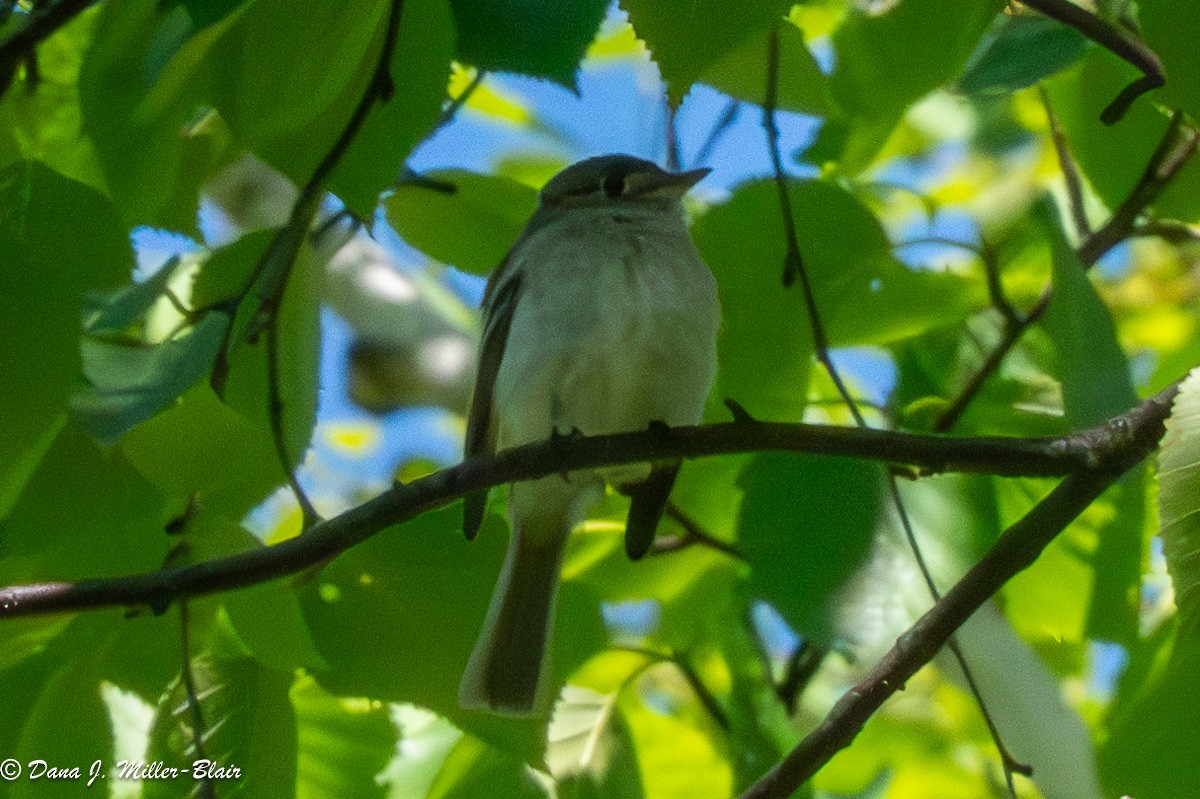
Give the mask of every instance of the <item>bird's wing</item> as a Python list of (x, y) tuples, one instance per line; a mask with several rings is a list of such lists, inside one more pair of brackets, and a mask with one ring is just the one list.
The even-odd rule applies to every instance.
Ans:
[[(484, 329), (477, 373), (468, 415), (464, 451), (466, 458), (495, 453), (496, 433), (492, 425), (494, 385), (502, 361), (520, 286), (520, 274), (511, 267), (511, 258), (495, 271), (487, 287), (484, 299)], [(469, 540), (474, 538), (482, 524), (487, 502), (487, 489), (469, 493), (465, 498), (463, 528), (464, 533)]]

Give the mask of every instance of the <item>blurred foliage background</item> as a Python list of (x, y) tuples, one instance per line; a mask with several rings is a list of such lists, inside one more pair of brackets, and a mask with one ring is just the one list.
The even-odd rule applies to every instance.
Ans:
[[(737, 1), (352, 0), (306, 4), (281, 0), (25, 0), (0, 4), (0, 585), (135, 574), (268, 545), (299, 534), (306, 514), (287, 484), (286, 460), (322, 517), (334, 516), (388, 487), (458, 461), (484, 275), (503, 258), (551, 174), (579, 158), (615, 150), (712, 173), (688, 199), (695, 241), (719, 281), (723, 311), (719, 375), (707, 418), (728, 421), (727, 396), (760, 420), (854, 423), (818, 355), (803, 293), (782, 283), (786, 238), (770, 154), (778, 145), (802, 254), (833, 360), (871, 426), (948, 434), (1059, 435), (1105, 421), (1199, 364), (1200, 164), (1190, 157), (1200, 113), (1200, 7), (1187, 0), (1008, 3), (914, 0)], [(218, 797), (731, 797), (746, 789), (806, 733), (933, 600), (903, 535), (883, 464), (763, 453), (686, 463), (655, 555), (631, 565), (621, 549), (626, 499), (611, 495), (575, 535), (564, 569), (553, 662), (562, 691), (552, 717), (520, 721), (461, 711), (455, 692), (505, 551), (502, 491), (477, 542), (462, 540), (456, 505), (385, 531), (315, 571), (173, 606), (0, 620), (0, 757), (83, 770), (84, 780), (0, 782), (0, 796), (83, 795), (88, 766), (101, 759), (111, 797), (205, 795), (192, 780), (121, 780), (118, 760), (187, 766), (200, 752), (243, 773), (213, 786)], [(959, 632), (959, 642), (1004, 744), (1034, 772), (1014, 783), (1018, 797), (1176, 799), (1197, 794), (1200, 646), (1193, 615), (1197, 569), (1194, 391), (1186, 391), (1169, 436), (1161, 489), (1151, 466), (1135, 468)], [(956, 663), (938, 656), (798, 796), (969, 799), (1009, 795), (996, 746)], [(898, 492), (937, 585), (947, 589), (998, 536), (1050, 491), (1051, 479), (950, 475), (899, 481)], [(1156, 56), (1168, 79), (1108, 125), (1100, 115), (1140, 74), (1097, 30)], [(382, 46), (394, 40), (388, 86), (376, 75)], [(999, 348), (1007, 354), (974, 390), (965, 389)], [(1070, 25), (1039, 12), (1066, 5), (1083, 14)], [(768, 93), (780, 135), (776, 144), (763, 125)]]

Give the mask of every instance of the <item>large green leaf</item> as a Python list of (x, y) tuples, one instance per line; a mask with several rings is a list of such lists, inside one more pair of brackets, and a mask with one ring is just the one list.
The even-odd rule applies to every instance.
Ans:
[[(768, 180), (740, 186), (729, 203), (710, 211), (692, 228), (696, 243), (717, 279), (724, 318), (719, 341), (718, 396), (734, 398), (758, 419), (797, 420), (803, 412), (813, 348), (810, 327), (800, 282), (786, 288), (782, 282), (785, 240), (776, 186)], [(980, 281), (949, 274), (913, 272), (895, 260), (883, 228), (867, 208), (848, 191), (829, 181), (794, 182), (789, 188), (804, 265), (812, 284), (817, 306), (832, 346), (882, 344), (913, 336), (934, 327), (955, 323), (986, 302)]]
[[(1144, 98), (1132, 106), (1122, 119), (1110, 126), (1100, 120), (1101, 112), (1121, 90), (1140, 75), (1138, 71), (1103, 48), (1092, 48), (1079, 65), (1047, 81), (1052, 103), (1073, 155), (1091, 186), (1109, 208), (1117, 208), (1139, 179), (1169, 124), (1168, 116), (1158, 107)], [(1200, 218), (1200, 161), (1191, 159), (1152, 206), (1161, 214), (1191, 220)]]
[[(287, 0), (256, 2), (213, 50), (215, 102), (242, 143), (299, 184), (306, 183), (341, 134), (368, 87), (382, 47), (390, 4), (384, 0), (359, 0), (298, 13)], [(445, 95), (454, 36), (447, 0), (412, 0), (403, 4), (396, 48), (390, 61), (395, 94), (382, 105), (377, 103), (331, 177), (329, 187), (360, 215), (368, 219), (381, 191), (399, 176), (407, 153), (434, 127)]]
[(152, 0), (104, 4), (78, 80), (84, 131), (93, 142), (110, 192), (127, 221), (187, 231), (195, 231), (200, 185), (235, 154), (223, 122), (207, 112), (208, 53), (215, 40), (237, 17), (237, 13), (196, 33), (185, 7), (165, 4)]
[[(296, 780), (297, 734), (295, 713), (288, 694), (294, 678), (292, 672), (269, 669), (249, 658), (223, 659), (205, 651), (191, 659), (190, 670), (205, 727), (197, 729), (193, 707), (182, 679), (177, 680), (159, 701), (151, 732), (147, 762), (161, 762), (164, 768), (180, 769), (184, 780), (196, 781), (198, 760), (211, 760), (210, 767), (229, 769), (213, 781), (219, 795), (236, 792), (236, 796), (274, 798), (294, 795)], [(145, 780), (143, 791), (147, 799), (173, 799), (181, 794), (175, 779)], [(203, 756), (194, 749), (197, 734), (203, 734)]]
[(1142, 686), (1136, 701), (1123, 713), (1112, 721), (1112, 733), (1101, 749), (1099, 761), (1102, 778), (1109, 795), (1137, 797), (1141, 799), (1176, 799), (1194, 791), (1194, 769), (1183, 764), (1200, 762), (1200, 716), (1194, 710), (1200, 703), (1200, 683), (1194, 677), (1200, 670), (1200, 642), (1193, 619), (1178, 628), (1173, 649), (1166, 663)]
[(983, 93), (1012, 91), (1028, 87), (1073, 63), (1083, 54), (1088, 40), (1076, 30), (1039, 14), (1003, 15), (980, 43), (957, 82), (957, 89), (967, 93)]
[(387, 795), (387, 787), (376, 780), (394, 754), (397, 746), (397, 729), (389, 717), (388, 707), (377, 704), (338, 698), (325, 693), (309, 676), (297, 680), (291, 690), (291, 699), (296, 711), (298, 752), (296, 799), (324, 799), (329, 796), (344, 799), (380, 799)]
[(439, 170), (421, 176), (453, 190), (446, 191), (418, 182), (400, 184), (384, 203), (389, 222), (406, 241), (436, 260), (476, 274), (485, 274), (499, 266), (536, 207), (537, 195), (532, 188), (509, 178), (484, 175), (458, 170)]
[(460, 60), (484, 70), (515, 72), (551, 79), (570, 88), (575, 88), (575, 73), (587, 47), (595, 36), (609, 4), (604, 0), (579, 0), (571, 4), (541, 3), (531, 0), (450, 0), (458, 34), (457, 56)]
[(1158, 501), (1163, 548), (1176, 593), (1176, 603), (1185, 619), (1194, 619), (1200, 598), (1200, 370), (1193, 370), (1182, 384), (1168, 420), (1158, 460)]
[(0, 316), (0, 371), (6, 376), (0, 386), (4, 413), (0, 415), (0, 517), (4, 514), (48, 446), (65, 416), (66, 402), (80, 375), (79, 322), (85, 292), (95, 288), (110, 289), (127, 281), (134, 264), (126, 232), (110, 203), (90, 188), (67, 179), (35, 162), (19, 162), (0, 173), (0, 296), (5, 297), (5, 311)]
[(119, 341), (115, 342), (89, 338), (83, 340), (84, 374), (90, 385), (72, 398), (71, 407), (75, 414), (97, 440), (109, 445), (116, 443), (134, 426), (167, 408), (175, 399), (209, 372), (223, 342), (230, 322), (228, 314), (210, 313), (179, 336), (157, 344)]
[(1127, 358), (1120, 345), (1111, 315), (1089, 280), (1083, 265), (1065, 238), (1056, 207), (1048, 198), (1035, 206), (1032, 217), (1051, 244), (1052, 272), (1054, 297), (1041, 322), (1056, 347), (1058, 377), (1062, 385), (1064, 413), (1071, 428), (1081, 429), (1125, 412), (1137, 401)]
[[(782, 21), (778, 29), (778, 41), (779, 75), (777, 85), (776, 107), (781, 110), (824, 116), (829, 110), (827, 91), (827, 80), (807, 46), (800, 30), (789, 21)], [(767, 82), (767, 52), (769, 31), (763, 31), (746, 39), (706, 69), (698, 80), (736, 98), (758, 104), (765, 101)]]
[[(118, 453), (104, 453), (76, 424), (68, 423), (51, 443), (8, 516), (0, 525), (0, 585), (111, 576), (152, 570), (161, 564), (168, 542), (162, 528), (161, 503), (156, 493)], [(7, 622), (0, 626), (0, 650), (4, 650), (3, 662), (14, 662), (41, 650), (66, 625), (63, 618), (42, 617)]]
[(1200, 118), (1200, 54), (1190, 33), (1200, 27), (1200, 7), (1189, 0), (1145, 0), (1139, 4), (1139, 19), (1146, 42), (1161, 59), (1167, 76), (1166, 85), (1156, 93), (1161, 101), (1186, 111), (1194, 118)]
[(669, 0), (624, 0), (621, 4), (628, 13), (637, 35), (645, 41), (668, 86), (668, 93), (673, 103), (678, 104), (694, 82), (712, 65), (739, 46), (743, 41), (781, 21), (792, 4), (784, 0), (747, 0), (739, 4), (735, 14), (720, 0), (701, 0), (685, 4), (676, 3)]
[(883, 479), (879, 466), (849, 460), (800, 457), (781, 454), (763, 454), (754, 458), (738, 480), (745, 492), (739, 513), (738, 547), (751, 566), (752, 591), (775, 605), (789, 622), (805, 636), (828, 646), (835, 636), (832, 613), (837, 592), (863, 560), (873, 540), (882, 497)]
[[(1077, 430), (1096, 424), (1125, 412), (1137, 401), (1127, 358), (1120, 345), (1112, 318), (1090, 282), (1075, 252), (1065, 239), (1054, 204), (1046, 200), (1035, 206), (1033, 217), (1051, 243), (1054, 297), (1041, 323), (1055, 346), (1057, 374), (1062, 386), (1064, 414), (1070, 427)], [(1094, 558), (1096, 577), (1089, 617), (1090, 634), (1128, 643), (1137, 634), (1138, 593), (1144, 544), (1144, 476), (1140, 470), (1129, 474), (1118, 491), (1122, 499), (1116, 507), (1121, 511), (1104, 527)]]
[(963, 3), (956, 0), (925, 0), (896, 3), (882, 13), (873, 13), (855, 6), (832, 37), (837, 62), (829, 83), (833, 99), (841, 114), (836, 125), (822, 136), (834, 135), (840, 145), (832, 151), (841, 168), (853, 175), (870, 164), (910, 104), (957, 76), (985, 31), (1004, 6), (1003, 0), (988, 0), (978, 3)]
[[(412, 702), (443, 714), (467, 731), (535, 759), (543, 744), (545, 719), (513, 720), (460, 709), (457, 698), (458, 684), (479, 630), (499, 571), (505, 547), (503, 528), (492, 515), (474, 543), (461, 536), (461, 510), (454, 506), (433, 512), (383, 532), (330, 563), (304, 594), (302, 605), (318, 647), (331, 667), (317, 676), (323, 687), (335, 694)], [(568, 581), (560, 593), (551, 662), (560, 681), (598, 646), (600, 618), (596, 604)]]

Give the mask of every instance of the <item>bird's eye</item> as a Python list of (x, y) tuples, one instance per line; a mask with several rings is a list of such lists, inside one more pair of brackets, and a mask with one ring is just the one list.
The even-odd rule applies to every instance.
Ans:
[(625, 181), (623, 176), (619, 175), (609, 175), (604, 180), (602, 186), (604, 192), (610, 199), (615, 199), (622, 195), (625, 189)]

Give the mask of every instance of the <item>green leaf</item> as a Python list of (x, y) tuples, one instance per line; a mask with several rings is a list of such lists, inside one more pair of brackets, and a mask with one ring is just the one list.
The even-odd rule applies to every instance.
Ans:
[[(212, 55), (218, 88), (215, 103), (243, 143), (298, 184), (306, 183), (341, 135), (369, 85), (384, 38), (390, 3), (379, 0), (354, 0), (350, 3), (324, 6), (312, 13), (296, 14), (287, 0), (258, 1), (218, 45)], [(413, 0), (404, 3), (391, 72), (396, 93), (388, 100), (375, 106), (330, 178), (329, 188), (361, 216), (370, 219), (379, 194), (399, 176), (409, 151), (430, 132), (440, 116), (448, 78), (454, 33), (446, 0)]]
[(79, 321), (84, 296), (90, 289), (111, 289), (128, 281), (134, 263), (127, 234), (110, 204), (92, 189), (67, 179), (35, 162), (19, 162), (0, 173), (0, 252), (4, 261), (0, 273), (0, 296), (6, 297), (5, 310), (0, 316), (0, 372), (6, 376), (0, 384), (0, 399), (5, 411), (0, 416), (0, 517), (4, 514), (63, 423), (67, 402), (80, 374)]
[(329, 796), (344, 799), (380, 799), (387, 795), (386, 786), (375, 781), (397, 749), (397, 729), (389, 717), (388, 708), (379, 704), (341, 699), (325, 693), (311, 677), (302, 677), (292, 687), (290, 695), (296, 713), (298, 748), (296, 793), (297, 799), (324, 799)]
[(602, 695), (588, 689), (567, 685), (556, 707), (548, 730), (547, 762), (556, 782), (557, 795), (566, 799), (599, 799), (610, 796), (619, 796), (625, 799), (640, 799), (644, 795), (635, 755), (627, 728), (617, 709), (617, 694)]
[(720, 0), (700, 0), (685, 4), (664, 0), (625, 0), (621, 5), (628, 13), (637, 35), (645, 41), (668, 86), (668, 95), (673, 105), (678, 105), (693, 83), (701, 78), (708, 68), (739, 47), (742, 42), (780, 22), (792, 4), (782, 0), (748, 0), (739, 4), (736, 13), (731, 13), (728, 5)]
[[(1063, 235), (1056, 207), (1047, 199), (1034, 207), (1033, 218), (1051, 242), (1054, 297), (1040, 322), (1055, 346), (1057, 374), (1062, 386), (1064, 414), (1072, 431), (1100, 423), (1129, 409), (1137, 400), (1127, 359), (1119, 343), (1111, 315), (1089, 280), (1082, 263)], [(1089, 633), (1125, 643), (1136, 637), (1138, 596), (1143, 550), (1144, 504), (1140, 471), (1125, 477), (1120, 513), (1104, 528), (1095, 557), (1096, 580), (1089, 617)]]
[[(1126, 86), (1141, 75), (1137, 70), (1102, 48), (1094, 48), (1087, 52), (1079, 66), (1046, 81), (1052, 104), (1073, 154), (1088, 182), (1109, 208), (1117, 208), (1136, 184), (1169, 125), (1169, 118), (1159, 107), (1144, 98), (1133, 105), (1122, 119), (1110, 126), (1100, 121), (1100, 113)], [(1194, 159), (1185, 165), (1152, 206), (1159, 214), (1190, 220), (1200, 218), (1200, 161)]]
[(688, 797), (692, 799), (724, 799), (734, 795), (732, 770), (722, 730), (705, 715), (706, 711), (691, 700), (693, 692), (673, 666), (663, 664), (657, 668), (666, 674), (645, 675), (659, 677), (655, 705), (641, 701), (637, 691), (625, 691), (620, 697), (618, 707), (627, 725), (642, 776), (643, 789), (647, 797)]
[(286, 0), (256, 0), (237, 18), (212, 49), (212, 59), (220, 73), (213, 89), (213, 102), (238, 139), (253, 149), (272, 139), (294, 135), (328, 108), (361, 73), (364, 86), (379, 47), (376, 34), (387, 18), (388, 3), (383, 0), (349, 0), (345, 3), (316, 5), (299, 14)]
[[(168, 542), (162, 528), (160, 498), (118, 453), (103, 453), (78, 425), (66, 424), (30, 476), (27, 485), (0, 528), (0, 585), (111, 576), (152, 570), (161, 565)], [(39, 651), (65, 626), (62, 618), (44, 617), (0, 624), (0, 645), (4, 660), (12, 663)]]
[(1119, 343), (1111, 315), (1086, 275), (1085, 268), (1065, 238), (1057, 209), (1047, 198), (1034, 207), (1033, 218), (1051, 244), (1054, 298), (1040, 322), (1054, 343), (1057, 354), (1058, 378), (1062, 384), (1064, 413), (1072, 429), (1081, 429), (1125, 412), (1137, 401), (1126, 357)]
[(89, 303), (94, 308), (85, 314), (83, 325), (84, 331), (90, 335), (115, 334), (125, 332), (137, 321), (143, 318), (164, 292), (179, 263), (179, 257), (174, 257), (165, 263), (149, 278), (141, 282), (132, 283), (108, 296), (96, 295), (89, 297)]
[(1191, 33), (1200, 27), (1200, 9), (1191, 0), (1147, 0), (1139, 4), (1138, 17), (1146, 43), (1161, 58), (1167, 77), (1166, 85), (1157, 91), (1159, 101), (1185, 110), (1194, 118), (1200, 118), (1200, 57)]
[(486, 742), (468, 735), (458, 742), (450, 752), (426, 795), (427, 799), (544, 799), (550, 795), (545, 785), (541, 783), (519, 757), (490, 746)]
[(421, 176), (454, 189), (448, 193), (415, 182), (402, 183), (384, 203), (389, 222), (406, 241), (436, 260), (476, 274), (486, 274), (499, 265), (536, 208), (538, 195), (533, 189), (512, 179), (479, 174), (458, 170), (437, 170)]
[[(240, 797), (284, 797), (294, 795), (296, 786), (297, 728), (289, 693), (294, 673), (270, 669), (249, 658), (220, 659), (207, 652), (191, 658), (191, 673), (205, 726), (203, 756), (218, 768), (237, 769), (237, 774), (214, 780), (222, 793), (235, 793)], [(196, 731), (193, 712), (182, 680), (178, 680), (160, 700), (151, 731), (147, 762), (161, 761), (165, 768), (179, 768), (189, 781), (195, 780), (195, 762), (201, 759), (194, 749)], [(147, 799), (173, 799), (181, 794), (176, 780), (145, 780), (142, 788)]]
[(596, 35), (609, 4), (606, 0), (582, 0), (568, 4), (550, 4), (527, 0), (450, 0), (458, 33), (457, 56), (459, 60), (488, 71), (516, 72), (549, 79), (573, 89), (575, 85), (575, 73), (587, 47)]
[(1141, 690), (1136, 703), (1112, 722), (1112, 732), (1098, 753), (1101, 775), (1109, 796), (1135, 796), (1139, 799), (1175, 799), (1194, 791), (1194, 770), (1181, 764), (1200, 762), (1200, 717), (1194, 710), (1200, 703), (1200, 682), (1194, 678), (1200, 671), (1200, 642), (1193, 619), (1178, 628), (1174, 648), (1165, 666), (1156, 673)]
[[(767, 180), (740, 186), (729, 203), (708, 212), (693, 226), (693, 238), (718, 281), (723, 318), (719, 341), (718, 396), (735, 398), (754, 416), (765, 420), (797, 420), (804, 410), (813, 344), (800, 283), (784, 288), (782, 278), (786, 242), (775, 184)], [(987, 302), (981, 282), (954, 275), (911, 271), (895, 260), (883, 228), (867, 208), (848, 191), (829, 181), (794, 182), (789, 188), (802, 257), (830, 343), (835, 346), (886, 343), (919, 334), (931, 328), (957, 322)]]
[(969, 94), (1011, 92), (1031, 86), (1072, 64), (1084, 53), (1088, 40), (1079, 32), (1045, 16), (1032, 14), (1003, 15), (980, 43), (957, 82), (958, 90)]
[(154, 0), (131, 0), (102, 6), (92, 45), (83, 62), (79, 85), (84, 131), (94, 143), (108, 189), (129, 223), (195, 232), (200, 185), (236, 154), (224, 123), (208, 111), (207, 84), (210, 78), (207, 57), (214, 42), (237, 17), (237, 13), (196, 33), (184, 6), (169, 7)]
[(411, 151), (434, 131), (441, 118), (456, 33), (447, 0), (404, 0), (397, 46), (392, 58), (391, 72), (395, 93), (389, 100), (376, 106), (342, 158), (330, 181), (330, 189), (362, 218), (371, 219), (381, 193), (397, 180)]
[(133, 428), (122, 440), (121, 450), (136, 469), (162, 493), (173, 513), (181, 512), (193, 495), (204, 509), (233, 521), (239, 520), (285, 479), (266, 425), (250, 421), (219, 400), (205, 381), (185, 393), (173, 407)]
[(1176, 604), (1184, 620), (1194, 620), (1200, 597), (1200, 370), (1193, 370), (1184, 381), (1174, 402), (1158, 457), (1158, 504), (1164, 553), (1175, 590)]
[(878, 466), (857, 461), (761, 453), (750, 462), (738, 482), (745, 492), (738, 518), (738, 548), (751, 566), (752, 591), (771, 602), (802, 635), (827, 645), (834, 637), (831, 612), (837, 591), (862, 562), (873, 540), (882, 496), (882, 474)]
[(845, 127), (836, 138), (839, 143), (824, 158), (838, 161), (843, 171), (853, 175), (870, 164), (910, 104), (957, 76), (985, 31), (1005, 5), (1003, 0), (989, 0), (979, 3), (963, 3), (956, 0), (928, 0), (897, 3), (878, 15), (855, 6), (832, 36), (836, 66), (830, 78), (831, 94)]
[[(829, 112), (827, 81), (805, 43), (803, 34), (790, 20), (779, 23), (779, 78), (777, 88), (776, 107), (781, 110), (823, 116)], [(738, 99), (762, 105), (766, 96), (766, 71), (769, 31), (763, 31), (748, 38), (707, 68), (698, 80)]]
[(222, 344), (229, 325), (229, 317), (224, 313), (212, 312), (178, 336), (158, 344), (116, 343), (93, 338), (83, 339), (84, 373), (90, 385), (72, 397), (71, 406), (74, 413), (98, 441), (110, 445), (121, 439), (132, 427), (165, 409), (209, 371)]
[[(331, 668), (316, 675), (324, 688), (339, 695), (412, 702), (446, 716), (459, 727), (533, 760), (544, 743), (544, 719), (515, 720), (460, 709), (457, 698), (458, 684), (479, 630), (503, 559), (506, 538), (496, 517), (490, 515), (476, 541), (468, 542), (461, 535), (461, 508), (453, 506), (424, 514), (379, 534), (330, 563), (304, 594), (301, 603), (317, 645)], [(552, 663), (560, 683), (574, 666), (597, 648), (601, 634), (599, 613), (594, 603), (568, 581), (560, 591)]]
[[(96, 9), (83, 12), (37, 45), (37, 69), (36, 82), (29, 73), (18, 74), (0, 100), (0, 170), (21, 157), (36, 159), (65, 177), (82, 182), (100, 191), (105, 191), (104, 180), (91, 142), (81, 134), (82, 122), (78, 81), (84, 54), (91, 42), (97, 16)], [(7, 4), (0, 3), (0, 8), (9, 8)], [(6, 138), (12, 141), (7, 147)]]

